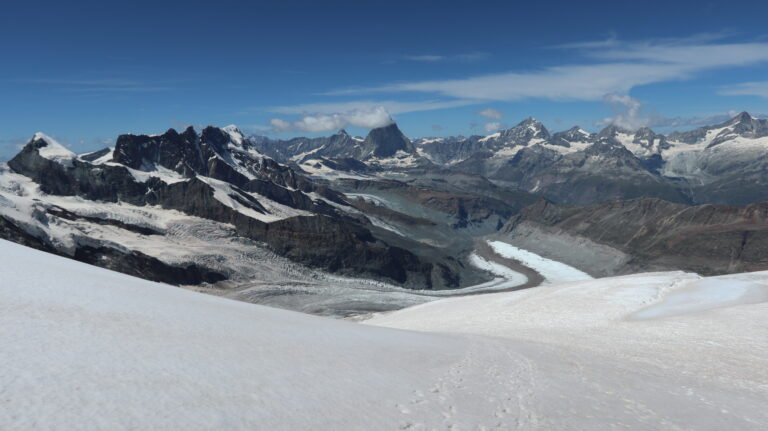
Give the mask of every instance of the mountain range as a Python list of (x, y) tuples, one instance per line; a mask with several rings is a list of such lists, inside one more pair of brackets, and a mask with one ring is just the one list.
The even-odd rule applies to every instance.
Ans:
[(296, 165), (310, 175), (337, 172), (374, 172), (384, 170), (444, 170), (482, 176), (510, 188), (539, 195), (558, 203), (579, 205), (642, 197), (654, 197), (687, 204), (715, 203), (741, 205), (768, 199), (766, 168), (768, 157), (768, 120), (755, 118), (744, 111), (728, 121), (682, 133), (658, 134), (647, 128), (631, 131), (612, 125), (596, 133), (589, 133), (577, 126), (562, 132), (551, 134), (541, 122), (530, 117), (515, 126), (486, 136), (406, 139), (395, 124), (373, 130), (365, 139), (350, 136), (343, 130), (329, 138), (295, 138), (289, 141), (254, 138), (260, 151), (283, 163)]
[[(538, 121), (530, 117), (514, 127), (485, 136), (408, 139), (394, 123), (373, 130), (365, 137), (353, 137), (343, 130), (329, 137), (281, 140), (245, 135), (236, 126), (195, 128), (154, 135), (120, 135), (113, 146), (79, 156), (45, 134), (37, 133), (8, 164), (0, 165), (0, 237), (60, 255), (156, 281), (182, 285), (240, 299), (324, 314), (346, 314), (400, 308), (425, 292), (474, 292), (487, 286), (530, 287), (547, 278), (514, 259), (506, 259), (484, 244), (487, 238), (497, 238), (597, 276), (661, 269), (683, 269), (712, 274), (768, 268), (768, 249), (763, 246), (768, 230), (768, 210), (762, 202), (768, 200), (768, 122), (742, 112), (727, 122), (682, 133), (660, 135), (647, 128), (631, 132), (612, 125), (593, 135), (578, 127), (552, 134)], [(520, 282), (510, 283), (516, 276), (497, 269), (500, 263), (525, 275)]]

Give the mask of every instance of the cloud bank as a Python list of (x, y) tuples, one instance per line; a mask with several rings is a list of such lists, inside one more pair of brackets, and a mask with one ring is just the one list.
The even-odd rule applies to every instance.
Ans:
[(567, 64), (524, 72), (511, 72), (473, 76), (459, 79), (434, 80), (394, 83), (364, 88), (334, 90), (327, 95), (353, 95), (383, 93), (426, 93), (458, 99), (468, 99), (490, 101), (516, 101), (528, 98), (537, 98), (558, 101), (576, 100), (583, 101), (600, 101), (607, 94), (626, 94), (635, 87), (654, 83), (690, 79), (699, 73), (719, 68), (740, 67), (768, 62), (768, 42), (740, 43), (713, 42), (710, 38), (694, 37), (686, 39), (669, 39), (641, 42), (624, 42), (615, 40), (574, 44), (567, 48), (577, 50), (585, 59), (584, 64)]
[(691, 117), (667, 117), (659, 114), (652, 108), (644, 105), (638, 100), (626, 95), (609, 94), (604, 98), (604, 102), (609, 105), (614, 113), (614, 116), (606, 118), (596, 123), (599, 127), (613, 124), (625, 129), (633, 131), (643, 127), (663, 127), (667, 128), (718, 124), (729, 120), (740, 112), (733, 110), (727, 112), (711, 115)]
[(743, 95), (750, 96), (756, 96), (764, 98), (768, 98), (768, 81), (761, 81), (759, 82), (749, 82), (736, 84), (722, 88), (718, 93), (722, 95), (739, 96)]
[(605, 125), (610, 124), (614, 124), (622, 128), (630, 130), (636, 130), (650, 125), (651, 121), (650, 117), (643, 115), (640, 101), (627, 95), (609, 94), (605, 96), (603, 101), (611, 108), (615, 115), (605, 119), (597, 124)]
[(490, 54), (483, 52), (474, 52), (470, 53), (449, 55), (436, 55), (432, 54), (418, 55), (407, 55), (401, 58), (409, 61), (433, 63), (440, 62), (471, 62), (483, 60), (488, 58)]
[[(658, 126), (692, 125), (705, 117), (693, 119), (669, 118), (657, 114), (628, 95), (633, 88), (650, 84), (693, 79), (699, 74), (713, 70), (751, 66), (768, 62), (768, 41), (726, 43), (724, 34), (705, 34), (686, 38), (649, 40), (637, 42), (620, 41), (614, 37), (606, 40), (582, 42), (551, 48), (575, 52), (582, 61), (525, 71), (512, 71), (455, 78), (387, 83), (368, 87), (339, 89), (321, 94), (325, 96), (344, 97), (378, 94), (402, 94), (411, 93), (429, 95), (430, 100), (417, 102), (383, 101), (350, 101), (277, 107), (272, 109), (274, 113), (301, 116), (297, 121), (273, 120), (275, 130), (325, 131), (349, 124), (365, 126), (382, 124), (384, 115), (371, 113), (376, 106), (391, 114), (441, 109), (495, 102), (512, 102), (530, 99), (541, 99), (553, 101), (604, 101), (615, 113), (597, 124), (615, 124), (628, 129)], [(722, 95), (751, 95), (768, 98), (768, 81), (742, 83), (720, 89)], [(475, 112), (488, 120), (484, 127), (488, 132), (499, 127), (503, 112), (488, 108)], [(430, 55), (406, 56), (409, 61), (434, 62), (457, 60), (459, 56)]]
[(370, 129), (385, 126), (393, 123), (393, 120), (389, 112), (384, 107), (380, 106), (369, 109), (352, 109), (342, 113), (320, 114), (305, 114), (299, 120), (293, 121), (287, 121), (277, 118), (270, 119), (270, 123), (275, 132), (298, 131), (313, 133), (340, 129), (351, 125)]
[(348, 126), (371, 128), (383, 127), (393, 122), (392, 116), (403, 113), (433, 110), (464, 106), (478, 103), (476, 101), (464, 100), (442, 101), (429, 100), (431, 101), (408, 102), (386, 101), (361, 101), (303, 104), (291, 106), (281, 106), (269, 108), (271, 112), (284, 115), (298, 115), (299, 119), (293, 121), (276, 118), (270, 119), (270, 124), (273, 131), (278, 132), (299, 131), (313, 133), (335, 130)]
[(492, 108), (487, 108), (476, 112), (477, 114), (489, 119), (493, 119), (497, 120), (502, 118), (504, 114), (503, 113), (502, 111)]

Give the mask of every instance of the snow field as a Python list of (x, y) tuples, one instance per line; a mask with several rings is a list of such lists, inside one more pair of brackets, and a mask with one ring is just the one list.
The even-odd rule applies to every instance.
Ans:
[[(85, 425), (97, 429), (370, 429), (374, 430), (409, 429), (721, 429), (760, 430), (768, 419), (768, 336), (765, 331), (768, 308), (763, 292), (768, 284), (768, 272), (706, 278), (681, 272), (645, 274), (574, 282), (518, 291), (445, 299), (373, 317), (362, 325), (238, 302), (141, 280), (0, 240), (0, 364), (0, 429), (80, 429)], [(632, 315), (666, 303), (673, 307), (640, 320)], [(685, 307), (675, 296), (682, 293), (707, 304)], [(731, 285), (741, 293), (720, 294)]]

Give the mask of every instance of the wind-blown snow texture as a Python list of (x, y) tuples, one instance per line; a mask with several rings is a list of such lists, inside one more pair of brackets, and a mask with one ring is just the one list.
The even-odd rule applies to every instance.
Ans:
[[(592, 280), (503, 293), (446, 299), (379, 316), (361, 325), (233, 301), (149, 282), (0, 241), (0, 364), (0, 429), (449, 429), (762, 429), (768, 418), (768, 337), (766, 333), (768, 272), (704, 279), (688, 273), (661, 273)], [(682, 292), (692, 298), (706, 297), (707, 306), (684, 309), (674, 297)], [(636, 313), (670, 301), (675, 305), (658, 315), (637, 317)], [(711, 289), (741, 287), (721, 303)], [(435, 332), (421, 333), (370, 325)]]

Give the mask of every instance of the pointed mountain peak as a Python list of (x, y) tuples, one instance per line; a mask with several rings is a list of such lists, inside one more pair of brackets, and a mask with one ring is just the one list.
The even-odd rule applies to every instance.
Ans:
[(638, 138), (651, 138), (656, 136), (656, 134), (653, 130), (648, 127), (642, 127), (635, 132), (635, 137)]
[(37, 132), (27, 145), (37, 150), (38, 154), (44, 158), (61, 163), (66, 166), (72, 166), (72, 160), (76, 158), (76, 154), (68, 149), (57, 141), (49, 136), (41, 132)]
[(623, 128), (615, 124), (611, 124), (603, 129), (598, 134), (599, 137), (615, 137), (618, 133), (625, 134), (633, 134), (630, 130)]
[(229, 125), (222, 128), (222, 129), (230, 138), (230, 140), (238, 145), (241, 145), (244, 139), (244, 135), (240, 129), (235, 125)]
[(181, 135), (183, 137), (188, 140), (192, 140), (196, 139), (197, 135), (197, 133), (194, 127), (189, 125)]
[(735, 116), (731, 121), (735, 123), (749, 122), (753, 120), (756, 120), (756, 118), (752, 116), (752, 115), (745, 111), (742, 111), (742, 112)]
[(391, 130), (395, 131), (400, 132), (400, 130), (396, 122), (393, 121), (389, 123), (372, 129), (371, 128), (371, 132), (375, 131), (376, 130)]
[(337, 131), (335, 135), (344, 136), (349, 136), (348, 132), (344, 129), (342, 128)]
[(41, 132), (36, 132), (32, 138), (29, 142), (39, 141), (43, 141), (46, 145), (57, 146), (62, 146), (61, 144), (56, 141), (56, 140), (45, 134)]
[(165, 132), (164, 132), (162, 136), (167, 136), (172, 137), (179, 136), (179, 133), (174, 128), (170, 128)]
[(409, 139), (402, 133), (395, 122), (385, 126), (372, 129), (365, 138), (365, 144), (368, 148), (367, 150), (369, 154), (378, 157), (390, 157), (400, 150), (408, 152), (414, 152), (413, 146)]
[(497, 139), (506, 144), (519, 145), (527, 145), (533, 139), (542, 139), (547, 140), (551, 137), (548, 131), (541, 122), (532, 117), (527, 118), (510, 129), (500, 130), (498, 139), (493, 134), (495, 140)]
[(527, 127), (544, 128), (543, 123), (531, 116), (532, 117), (528, 117), (516, 125), (515, 127)]
[(575, 136), (588, 136), (592, 135), (591, 133), (587, 131), (580, 127), (580, 126), (576, 125), (566, 132)]
[(559, 132), (554, 134), (554, 138), (564, 139), (565, 141), (572, 142), (580, 142), (590, 138), (592, 135), (588, 132), (579, 126), (575, 126), (565, 131)]
[(240, 135), (243, 135), (242, 131), (235, 125), (234, 124), (230, 124), (230, 125), (223, 127), (222, 126), (222, 130), (228, 133), (236, 133)]

